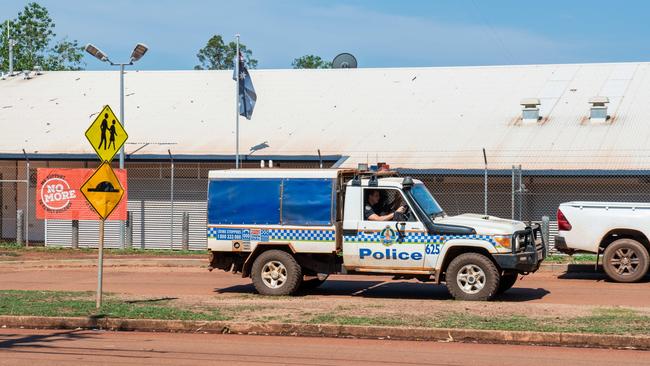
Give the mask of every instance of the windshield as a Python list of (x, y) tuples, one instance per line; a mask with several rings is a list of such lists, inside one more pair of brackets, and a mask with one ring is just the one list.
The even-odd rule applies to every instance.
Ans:
[(429, 217), (444, 213), (443, 210), (431, 194), (423, 184), (415, 184), (412, 189), (412, 194), (415, 199), (419, 205)]

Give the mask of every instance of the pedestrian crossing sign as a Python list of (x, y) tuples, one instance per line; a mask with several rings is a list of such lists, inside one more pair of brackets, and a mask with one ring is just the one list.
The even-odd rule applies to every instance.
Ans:
[(110, 106), (106, 105), (98, 115), (87, 130), (85, 134), (88, 140), (93, 147), (98, 156), (102, 162), (110, 162), (126, 141), (128, 136), (120, 122), (113, 112)]

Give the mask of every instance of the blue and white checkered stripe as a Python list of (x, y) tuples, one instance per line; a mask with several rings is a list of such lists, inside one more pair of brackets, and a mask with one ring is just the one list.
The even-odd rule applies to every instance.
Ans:
[[(430, 235), (422, 233), (408, 233), (401, 243), (412, 244), (443, 244), (447, 241), (455, 239), (480, 240), (489, 242), (493, 245), (497, 245), (491, 236), (487, 235)], [(383, 238), (378, 231), (377, 233), (368, 235), (361, 233), (355, 236), (345, 236), (343, 240), (350, 242), (370, 243), (375, 242), (382, 242)]]
[[(295, 229), (267, 229), (270, 240), (295, 241), (335, 241), (335, 230), (306, 229), (306, 230)], [(446, 241), (456, 239), (480, 240), (489, 242), (493, 245), (497, 244), (491, 236), (487, 235), (430, 235), (423, 233), (407, 233), (404, 239), (401, 243), (412, 244), (444, 244)], [(371, 243), (382, 242), (383, 238), (379, 232), (371, 234), (360, 233), (354, 236), (345, 236), (344, 240), (348, 242)], [(217, 227), (209, 227), (207, 230), (207, 236), (213, 238), (217, 236)]]
[(281, 240), (304, 241), (335, 241), (335, 234), (334, 230), (306, 230), (284, 229), (269, 229), (269, 236), (271, 240)]

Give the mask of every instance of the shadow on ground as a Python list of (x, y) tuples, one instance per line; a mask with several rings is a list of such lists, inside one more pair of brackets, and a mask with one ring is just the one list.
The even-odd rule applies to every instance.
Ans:
[[(396, 281), (392, 282), (372, 281), (328, 280), (317, 289), (300, 291), (296, 296), (343, 296), (373, 298), (402, 299), (426, 300), (430, 299), (445, 300), (453, 299), (445, 286), (426, 283)], [(541, 299), (550, 292), (540, 288), (513, 288), (495, 299), (499, 301), (521, 302)], [(256, 294), (254, 286), (250, 285), (239, 285), (222, 288), (215, 288), (214, 293), (237, 293)]]
[(64, 331), (47, 334), (35, 334), (29, 335), (8, 333), (0, 334), (0, 349), (9, 349), (19, 347), (47, 347), (46, 343), (57, 342), (64, 340), (75, 340), (93, 337), (93, 335), (84, 330), (71, 330), (69, 331)]

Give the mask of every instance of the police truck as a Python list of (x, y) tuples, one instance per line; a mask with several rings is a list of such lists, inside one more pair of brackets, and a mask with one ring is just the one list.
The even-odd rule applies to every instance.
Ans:
[(531, 228), (522, 222), (478, 214), (447, 215), (422, 181), (390, 171), (371, 171), (352, 169), (237, 169), (209, 171), (207, 232), (210, 261), (209, 270), (218, 269), (250, 277), (258, 293), (265, 295), (288, 295), (321, 285), (329, 276), (338, 274), (389, 275), (396, 279), (416, 279), (423, 282), (444, 283), (454, 298), (464, 300), (488, 300), (512, 287), (519, 276), (535, 272), (548, 253), (539, 225)]

